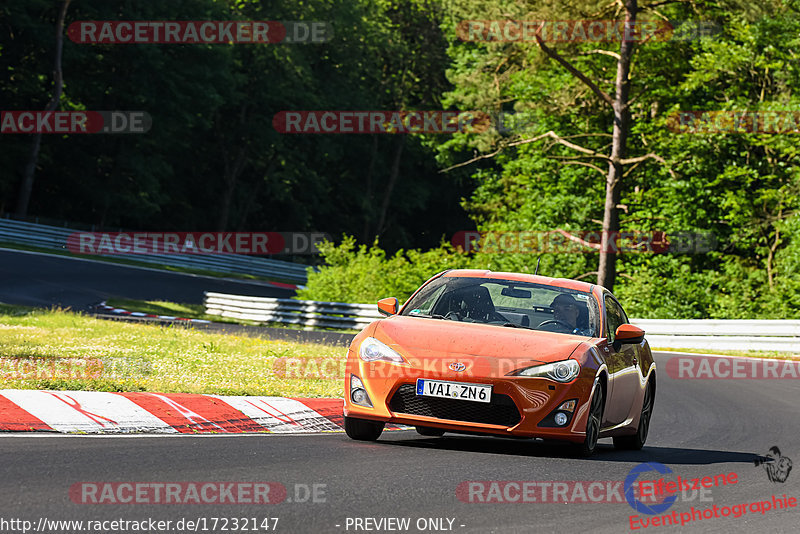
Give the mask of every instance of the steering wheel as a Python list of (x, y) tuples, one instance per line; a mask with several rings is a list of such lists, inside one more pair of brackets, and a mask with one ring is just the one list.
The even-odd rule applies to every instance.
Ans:
[(572, 332), (575, 328), (570, 325), (569, 324), (559, 320), (553, 319), (549, 320), (546, 320), (540, 323), (536, 328), (540, 328), (546, 325), (551, 323), (556, 324), (558, 324), (564, 327), (570, 332)]
[[(444, 317), (445, 319), (452, 320), (461, 321), (462, 319), (459, 313), (451, 310), (446, 313)], [(453, 317), (451, 317), (451, 313)]]
[(499, 322), (508, 322), (508, 318), (504, 317), (495, 311), (490, 311), (483, 314), (473, 317), (468, 315), (462, 320), (470, 322), (486, 323)]

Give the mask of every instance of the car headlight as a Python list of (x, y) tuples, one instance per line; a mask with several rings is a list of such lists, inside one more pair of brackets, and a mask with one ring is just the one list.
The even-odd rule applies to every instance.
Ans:
[(359, 348), (359, 357), (363, 360), (368, 362), (377, 361), (384, 361), (397, 364), (405, 364), (407, 363), (401, 355), (380, 341), (372, 337), (367, 337), (361, 344)]
[(580, 369), (580, 365), (576, 360), (571, 359), (562, 361), (519, 369), (509, 374), (509, 376), (542, 377), (551, 379), (560, 382), (569, 382), (578, 376)]

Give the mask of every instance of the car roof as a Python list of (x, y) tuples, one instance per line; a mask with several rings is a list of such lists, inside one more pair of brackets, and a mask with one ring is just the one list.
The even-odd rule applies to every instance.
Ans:
[(465, 277), (495, 279), (501, 279), (534, 283), (591, 293), (595, 287), (595, 284), (569, 279), (548, 277), (523, 273), (503, 272), (497, 272), (488, 270), (468, 269), (456, 269), (445, 272), (442, 277)]

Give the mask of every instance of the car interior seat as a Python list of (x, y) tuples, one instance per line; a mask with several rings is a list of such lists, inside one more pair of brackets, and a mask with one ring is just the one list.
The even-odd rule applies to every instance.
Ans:
[(495, 320), (501, 320), (505, 318), (499, 318), (487, 287), (476, 285), (458, 289), (446, 295), (441, 305), (437, 305), (435, 313), (445, 315), (450, 312), (458, 313), (462, 319), (468, 318), (477, 321), (485, 322)]

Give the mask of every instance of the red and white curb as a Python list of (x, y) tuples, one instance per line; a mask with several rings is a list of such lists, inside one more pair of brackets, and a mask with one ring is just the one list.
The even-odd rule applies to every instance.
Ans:
[(172, 316), (149, 314), (142, 312), (132, 312), (127, 310), (106, 305), (105, 301), (104, 301), (94, 306), (97, 313), (105, 313), (132, 317), (149, 318), (164, 320), (181, 321), (197, 323), (211, 323), (207, 320), (194, 319)]
[(0, 390), (0, 432), (46, 431), (68, 433), (160, 433), (164, 434), (233, 433), (306, 433), (341, 431), (343, 422), (343, 400), (328, 398), (294, 398), (263, 396), (227, 396), (175, 393), (161, 393), (9, 390)]

